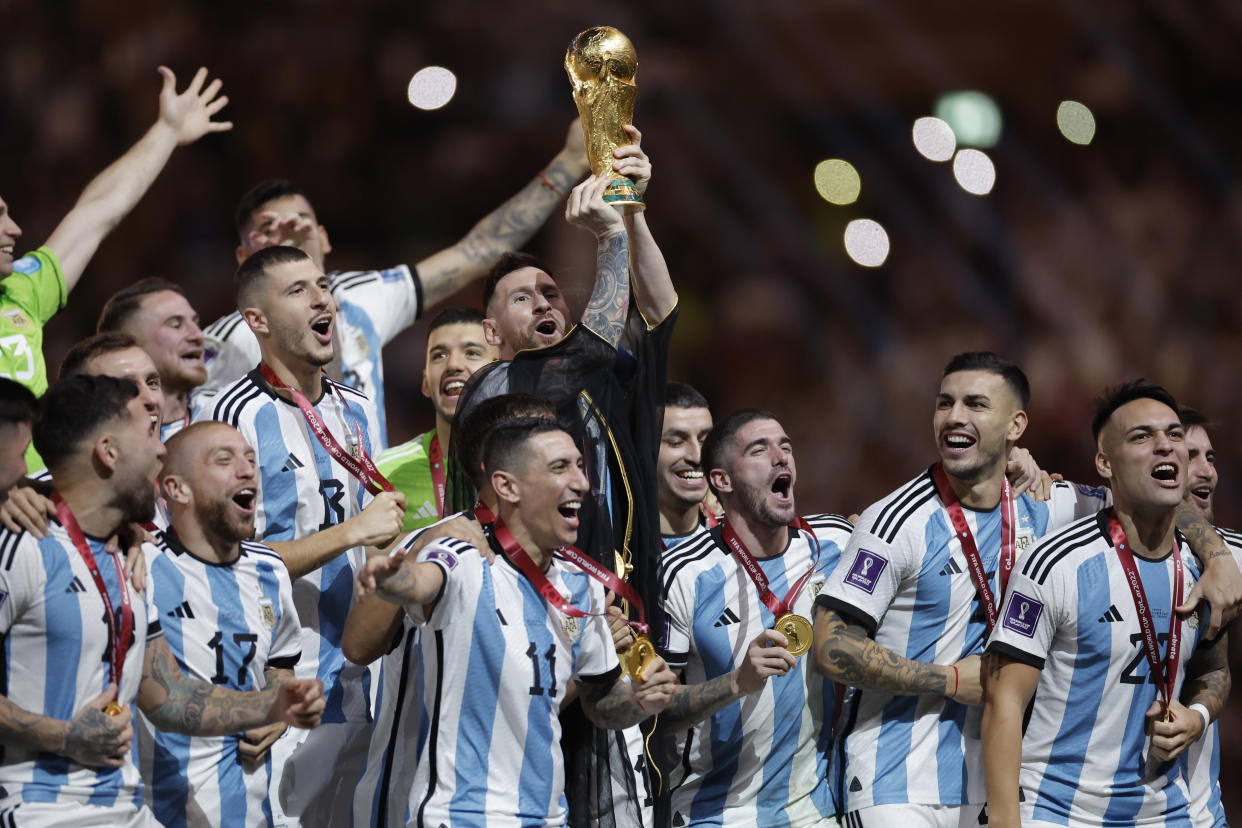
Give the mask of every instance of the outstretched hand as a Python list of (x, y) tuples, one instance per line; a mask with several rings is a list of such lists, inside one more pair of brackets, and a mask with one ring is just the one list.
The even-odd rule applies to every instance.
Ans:
[(160, 111), (159, 122), (173, 130), (178, 147), (192, 143), (208, 133), (232, 130), (233, 123), (229, 121), (215, 121), (211, 119), (228, 103), (228, 96), (218, 96), (223, 83), (218, 77), (203, 89), (208, 73), (206, 67), (200, 67), (186, 90), (178, 95), (176, 91), (176, 79), (172, 70), (161, 65), (158, 70), (163, 77), (163, 85), (159, 98)]

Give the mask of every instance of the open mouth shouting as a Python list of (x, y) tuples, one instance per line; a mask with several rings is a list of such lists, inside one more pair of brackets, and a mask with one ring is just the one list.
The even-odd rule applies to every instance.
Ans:
[(575, 498), (560, 503), (557, 508), (561, 517), (568, 527), (576, 531), (579, 525), (579, 514), (582, 504), (581, 499)]
[(1179, 488), (1181, 484), (1179, 472), (1179, 468), (1174, 462), (1164, 461), (1154, 466), (1149, 475), (1154, 479), (1164, 488), (1174, 489)]
[(777, 474), (771, 485), (770, 490), (776, 497), (777, 501), (783, 504), (792, 504), (793, 500), (792, 492), (793, 480), (792, 474), (787, 471), (782, 471)]
[(332, 342), (333, 313), (324, 313), (317, 316), (311, 321), (310, 326), (312, 333), (317, 341), (321, 344), (329, 346)]
[(460, 397), (466, 385), (466, 378), (461, 376), (455, 376), (451, 377), (445, 377), (441, 382), (440, 392), (442, 397), (447, 401), (451, 401), (455, 404)]
[(252, 515), (255, 510), (257, 492), (254, 486), (245, 486), (234, 493), (231, 500), (245, 515)]

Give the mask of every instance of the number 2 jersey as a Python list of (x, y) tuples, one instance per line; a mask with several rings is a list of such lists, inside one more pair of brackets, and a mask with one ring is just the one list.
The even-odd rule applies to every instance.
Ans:
[[(372, 496), (346, 468), (335, 461), (310, 429), (298, 406), (276, 395), (256, 368), (197, 411), (194, 420), (217, 420), (236, 427), (254, 450), (259, 475), (254, 538), (266, 542), (296, 540), (344, 522), (360, 513)], [(341, 634), (352, 602), (355, 572), (364, 560), (364, 549), (354, 546), (293, 582), (294, 601), (302, 627), (302, 655), (295, 672), (300, 677), (321, 679), (327, 701), (322, 722), (369, 722), (370, 669), (346, 661), (341, 650)], [(357, 391), (325, 378), (321, 397), (312, 404), (338, 443), (345, 449), (354, 441), (374, 457), (379, 447), (375, 437), (379, 432), (377, 413), (370, 401)]]
[[(52, 518), (47, 539), (0, 529), (0, 645), (3, 649), (0, 692), (14, 704), (33, 713), (70, 722), (83, 706), (103, 692), (111, 680), (110, 637), (104, 602), (85, 562), (62, 526)], [(3, 746), (0, 762), (0, 798), (7, 808), (12, 802), (79, 803), (129, 810), (142, 806), (141, 778), (131, 755), (121, 768), (88, 768), (61, 756), (13, 746)], [(117, 700), (122, 707), (132, 705), (142, 679), (146, 640), (160, 634), (159, 614), (151, 603), (118, 577), (116, 562), (120, 558), (105, 551), (104, 540), (86, 537), (118, 619), (122, 611), (122, 588), (130, 595), (134, 628), (123, 667)], [(15, 824), (22, 824), (19, 805)]]
[[(418, 560), (440, 566), (446, 578), (440, 595), (427, 617), (422, 606), (406, 606), (409, 616), (422, 628), (417, 650), (423, 691), (418, 734), (420, 748), (414, 784), (409, 799), (410, 825), (418, 828), (564, 825), (566, 813), (559, 709), (571, 679), (610, 686), (622, 676), (609, 627), (603, 617), (571, 618), (548, 604), (538, 590), (499, 549), (492, 565), (472, 545), (445, 538), (423, 548)], [(570, 562), (555, 557), (545, 573), (551, 585), (582, 612), (604, 613), (604, 588)]]
[[(864, 625), (879, 644), (902, 658), (948, 666), (983, 649), (987, 621), (964, 554), (929, 470), (863, 511), (843, 557), (817, 602)], [(831, 776), (845, 813), (875, 805), (914, 803), (936, 805), (982, 804), (986, 798), (979, 740), (980, 711), (941, 697), (898, 694), (851, 687), (846, 693)], [(1093, 514), (1107, 504), (1108, 490), (1057, 482), (1045, 503), (1025, 494), (1015, 498), (1015, 551), (1019, 554), (1036, 539), (1084, 514)], [(999, 596), (998, 575), (1001, 544), (1001, 504), (989, 511), (963, 509), (994, 595)]]
[[(293, 670), (300, 653), (300, 629), (287, 570), (281, 558), (266, 545), (242, 541), (238, 559), (229, 565), (198, 559), (167, 532), (161, 534), (156, 550), (148, 558), (150, 588), (168, 646), (187, 676), (237, 691), (261, 690), (267, 686), (265, 671), (275, 669)], [(148, 784), (146, 796), (159, 822), (167, 828), (220, 825), (257, 827), (273, 825), (268, 796), (271, 756), (253, 771), (243, 767), (238, 751), (239, 735), (199, 737), (155, 730), (142, 715), (136, 721), (141, 767)]]
[[(988, 650), (1039, 668), (1040, 674), (1023, 739), (1020, 777), (1022, 819), (1067, 825), (1191, 826), (1184, 777), (1185, 756), (1159, 765), (1147, 764), (1146, 712), (1159, 695), (1144, 654), (1141, 627), (1126, 575), (1109, 536), (1109, 511), (1102, 511), (1044, 539), (1020, 560), (1011, 579), (999, 621), (987, 644)], [(1171, 609), (1182, 600), (1173, 594), (1174, 558), (1170, 549), (1162, 560), (1134, 558), (1158, 638), (1160, 656), (1166, 665)], [(1187, 665), (1203, 628), (1197, 611), (1179, 622), (1182, 645), (1173, 697), (1179, 697)], [(1197, 562), (1178, 533), (1184, 572), (1183, 595), (1188, 595), (1200, 575)]]
[[(787, 675), (769, 678), (760, 692), (733, 703), (689, 729), (680, 745), (680, 766), (672, 774), (673, 825), (796, 826), (814, 825), (836, 812), (827, 778), (829, 745), (835, 706), (834, 685), (811, 667), (808, 652)], [(745, 569), (724, 545), (720, 527), (699, 534), (665, 553), (663, 565), (668, 629), (665, 658), (673, 669), (682, 669), (686, 684), (695, 686), (735, 670), (745, 657), (750, 642), (776, 621)], [(780, 556), (757, 561), (778, 600), (784, 598), (795, 581), (814, 568), (814, 572), (791, 608), (810, 621), (813, 603), (840, 556), (853, 526), (834, 514), (807, 517), (818, 544), (803, 531), (792, 531), (788, 547)]]

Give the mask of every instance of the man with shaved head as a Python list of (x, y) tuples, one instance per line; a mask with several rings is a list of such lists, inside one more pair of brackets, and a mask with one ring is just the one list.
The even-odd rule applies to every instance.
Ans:
[[(158, 552), (149, 562), (153, 598), (173, 655), (195, 678), (240, 691), (262, 689), (292, 678), (301, 651), (300, 630), (288, 572), (279, 555), (268, 546), (248, 540), (253, 535), (258, 483), (254, 452), (237, 430), (221, 422), (196, 423), (169, 439), (160, 481), (171, 524), (157, 539)], [(262, 826), (269, 825), (270, 746), (285, 729), (283, 722), (246, 733), (194, 738), (155, 730), (144, 718), (139, 720), (138, 735), (147, 801), (162, 824)]]

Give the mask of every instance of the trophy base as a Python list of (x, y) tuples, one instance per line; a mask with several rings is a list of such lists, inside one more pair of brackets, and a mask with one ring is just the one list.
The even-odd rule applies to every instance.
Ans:
[(603, 200), (627, 215), (645, 210), (645, 203), (632, 182), (624, 178), (616, 178), (610, 182), (603, 195)]

